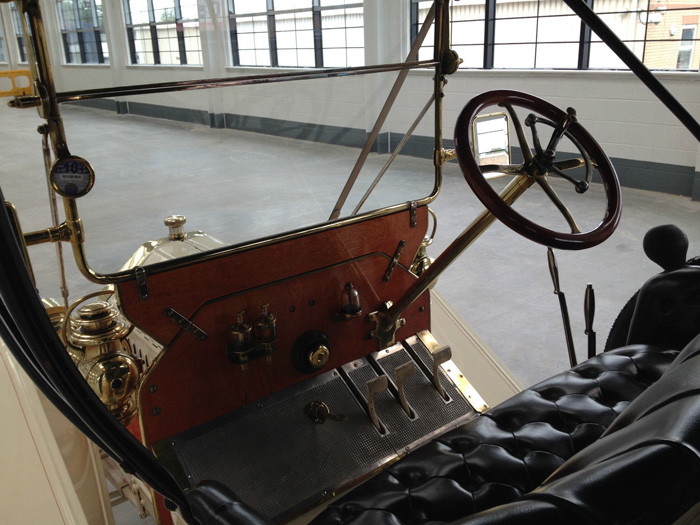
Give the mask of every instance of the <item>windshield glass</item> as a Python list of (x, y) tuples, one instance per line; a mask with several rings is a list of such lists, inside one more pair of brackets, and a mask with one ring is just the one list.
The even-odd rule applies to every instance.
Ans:
[[(398, 73), (394, 72), (358, 76), (309, 80), (133, 97), (120, 103), (123, 113), (70, 104), (61, 105), (70, 153), (87, 159), (95, 170), (95, 188), (76, 202), (86, 231), (86, 257), (97, 272), (116, 272), (141, 243), (168, 235), (162, 219), (175, 213), (187, 216), (185, 231), (202, 230), (226, 244), (236, 244), (329, 221), (351, 174), (358, 169), (358, 158)], [(407, 80), (413, 96), (399, 95), (395, 105), (403, 109), (389, 113), (336, 218), (343, 218), (430, 196), (435, 186), (435, 172), (431, 159), (433, 148), (432, 78), (429, 71), (413, 71)], [(400, 144), (407, 131), (425, 109), (429, 109), (411, 138)], [(127, 201), (140, 213), (123, 214), (119, 203)], [(402, 152), (387, 168), (387, 163), (400, 145)], [(223, 110), (214, 114), (208, 109), (213, 104)]]

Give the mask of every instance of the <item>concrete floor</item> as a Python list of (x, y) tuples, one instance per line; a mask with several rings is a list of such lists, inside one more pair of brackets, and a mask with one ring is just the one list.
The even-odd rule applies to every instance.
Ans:
[[(174, 212), (187, 215), (189, 229), (201, 229), (222, 240), (233, 243), (326, 219), (358, 152), (354, 149), (112, 113), (85, 108), (63, 107), (71, 152), (91, 160), (98, 177), (93, 191), (78, 203), (86, 226), (88, 259), (100, 271), (116, 271), (142, 242), (167, 234), (161, 220)], [(444, 273), (436, 286), (525, 386), (569, 368), (558, 302), (553, 290), (544, 249), (497, 222)], [(672, 222), (685, 230), (690, 240), (689, 256), (700, 254), (700, 202), (691, 202), (689, 198), (623, 188), (623, 218), (615, 234), (599, 247), (577, 252), (556, 251), (563, 290), (567, 297), (579, 360), (584, 359), (583, 295), (587, 283), (593, 283), (596, 293), (595, 328), (601, 350), (613, 319), (630, 296), (660, 268), (643, 256), (642, 239), (649, 227)], [(1, 106), (0, 186), (6, 199), (16, 205), (25, 231), (47, 227), (50, 222), (37, 127), (41, 122), (34, 110), (12, 110)], [(431, 207), (437, 213), (439, 229), (429, 253), (435, 258), (483, 208), (472, 194), (454, 162), (446, 166), (443, 190)], [(380, 196), (368, 204), (366, 210), (385, 204), (384, 195), (399, 203), (425, 195), (432, 186), (432, 168), (427, 160), (401, 157), (378, 189)], [(41, 294), (59, 297), (54, 246), (39, 246), (30, 250)], [(585, 198), (570, 206), (575, 217), (595, 223), (600, 214), (601, 187), (595, 184)], [(97, 289), (79, 275), (68, 256), (68, 285), (73, 299)], [(540, 219), (549, 207), (535, 192), (520, 208), (529, 216)], [(373, 155), (358, 185), (364, 189), (385, 160)], [(557, 183), (557, 191), (566, 192), (567, 183)], [(354, 203), (363, 191), (356, 191), (349, 200)]]

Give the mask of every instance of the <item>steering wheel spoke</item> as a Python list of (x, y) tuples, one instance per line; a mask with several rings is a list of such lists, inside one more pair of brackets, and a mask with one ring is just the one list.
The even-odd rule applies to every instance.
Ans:
[(526, 162), (529, 162), (534, 158), (532, 153), (523, 128), (517, 113), (513, 109), (512, 105), (504, 102), (501, 106), (505, 107), (509, 114), (513, 123), (515, 129), (521, 151)]
[(554, 204), (563, 216), (570, 227), (572, 234), (581, 233), (581, 231), (575, 220), (569, 210), (561, 200), (558, 195), (552, 187), (546, 177), (537, 177), (536, 181), (544, 191), (545, 193)]
[[(461, 170), (471, 188), (488, 210), (510, 228), (535, 242), (558, 249), (582, 249), (592, 247), (606, 240), (615, 230), (619, 222), (621, 211), (620, 187), (614, 168), (600, 146), (578, 121), (575, 110), (569, 108), (564, 111), (534, 96), (521, 92), (505, 90), (484, 92), (470, 101), (461, 112), (455, 127), (455, 147)], [(524, 158), (523, 165), (508, 164), (479, 166), (471, 149), (474, 120), (481, 111), (488, 112), (492, 106), (500, 106), (507, 110)], [(529, 220), (502, 199), (487, 179), (494, 178), (488, 174), (499, 173), (527, 177), (531, 184), (537, 182), (565, 220), (570, 231), (555, 231)], [(599, 224), (589, 231), (582, 231), (571, 213), (550, 183), (548, 177), (554, 175), (561, 177), (574, 185), (578, 194), (584, 193), (590, 184), (594, 167), (601, 178), (606, 200), (604, 214)], [(578, 150), (577, 158), (567, 159), (556, 159), (559, 142), (566, 139)], [(536, 147), (534, 153), (528, 142), (522, 123), (516, 110), (526, 112), (527, 117), (524, 124), (531, 128)], [(540, 142), (543, 126), (551, 127), (552, 134), (544, 151)], [(571, 170), (586, 169), (583, 177)]]
[(573, 159), (561, 160), (552, 164), (552, 167), (559, 171), (563, 171), (562, 172), (570, 170), (587, 166), (587, 161), (582, 158), (575, 158)]
[(491, 173), (498, 172), (509, 175), (523, 175), (527, 176), (528, 174), (525, 170), (523, 164), (510, 164), (506, 165), (494, 164), (489, 164), (487, 165), (481, 165), (480, 168), (483, 173)]

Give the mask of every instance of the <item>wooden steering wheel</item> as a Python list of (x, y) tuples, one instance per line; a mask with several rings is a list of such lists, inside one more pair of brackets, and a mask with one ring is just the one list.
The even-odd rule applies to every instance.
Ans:
[[(454, 140), (459, 165), (468, 184), (485, 207), (511, 229), (531, 240), (555, 248), (575, 250), (588, 248), (601, 243), (613, 233), (619, 222), (621, 211), (621, 198), (619, 181), (611, 162), (600, 146), (586, 130), (578, 123), (575, 111), (570, 107), (566, 112), (541, 99), (525, 93), (506, 90), (496, 90), (483, 93), (474, 98), (464, 107), (456, 123)], [(571, 228), (570, 232), (555, 231), (533, 222), (521, 215), (502, 199), (485, 178), (484, 173), (495, 171), (517, 176), (530, 178), (540, 186), (562, 214)], [(474, 120), (482, 109), (496, 104), (508, 110), (524, 159), (523, 164), (479, 166), (471, 147), (474, 140)], [(550, 175), (562, 177), (574, 184), (577, 193), (584, 193), (588, 188), (594, 166), (603, 182), (606, 200), (605, 211), (602, 221), (590, 231), (581, 232), (575, 221), (548, 181)], [(556, 148), (563, 137), (569, 139), (579, 151), (581, 158), (556, 160)], [(531, 129), (534, 149), (530, 147), (514, 107), (521, 107), (538, 114), (531, 113), (525, 120), (525, 125)], [(541, 146), (536, 127), (538, 123), (552, 127), (553, 131), (546, 149)], [(576, 180), (565, 172), (580, 167), (586, 167), (586, 174), (583, 180)]]

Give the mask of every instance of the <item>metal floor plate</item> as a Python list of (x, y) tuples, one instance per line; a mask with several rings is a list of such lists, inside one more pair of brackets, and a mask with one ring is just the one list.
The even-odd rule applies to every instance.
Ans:
[[(394, 368), (412, 358), (408, 351), (398, 345), (388, 353), (374, 355), (372, 361), (362, 359), (316, 377), (264, 400), (184, 432), (158, 445), (159, 450), (175, 455), (190, 487), (203, 479), (218, 481), (230, 487), (243, 501), (274, 521), (288, 519), (334, 494), (338, 491), (362, 480), (433, 436), (475, 416), (474, 411), (455, 387), (445, 376), (443, 384), (450, 398), (447, 402), (435, 390), (427, 374), (417, 366), (417, 372), (406, 381), (406, 395), (416, 415), (410, 419), (390, 390), (379, 394), (376, 399), (377, 413), (387, 432), (383, 435), (375, 428), (367, 414), (366, 381), (376, 376), (382, 367), (392, 383)], [(314, 423), (306, 414), (306, 406), (315, 401), (325, 402), (332, 414), (346, 416), (344, 421), (327, 420), (322, 424)]]

